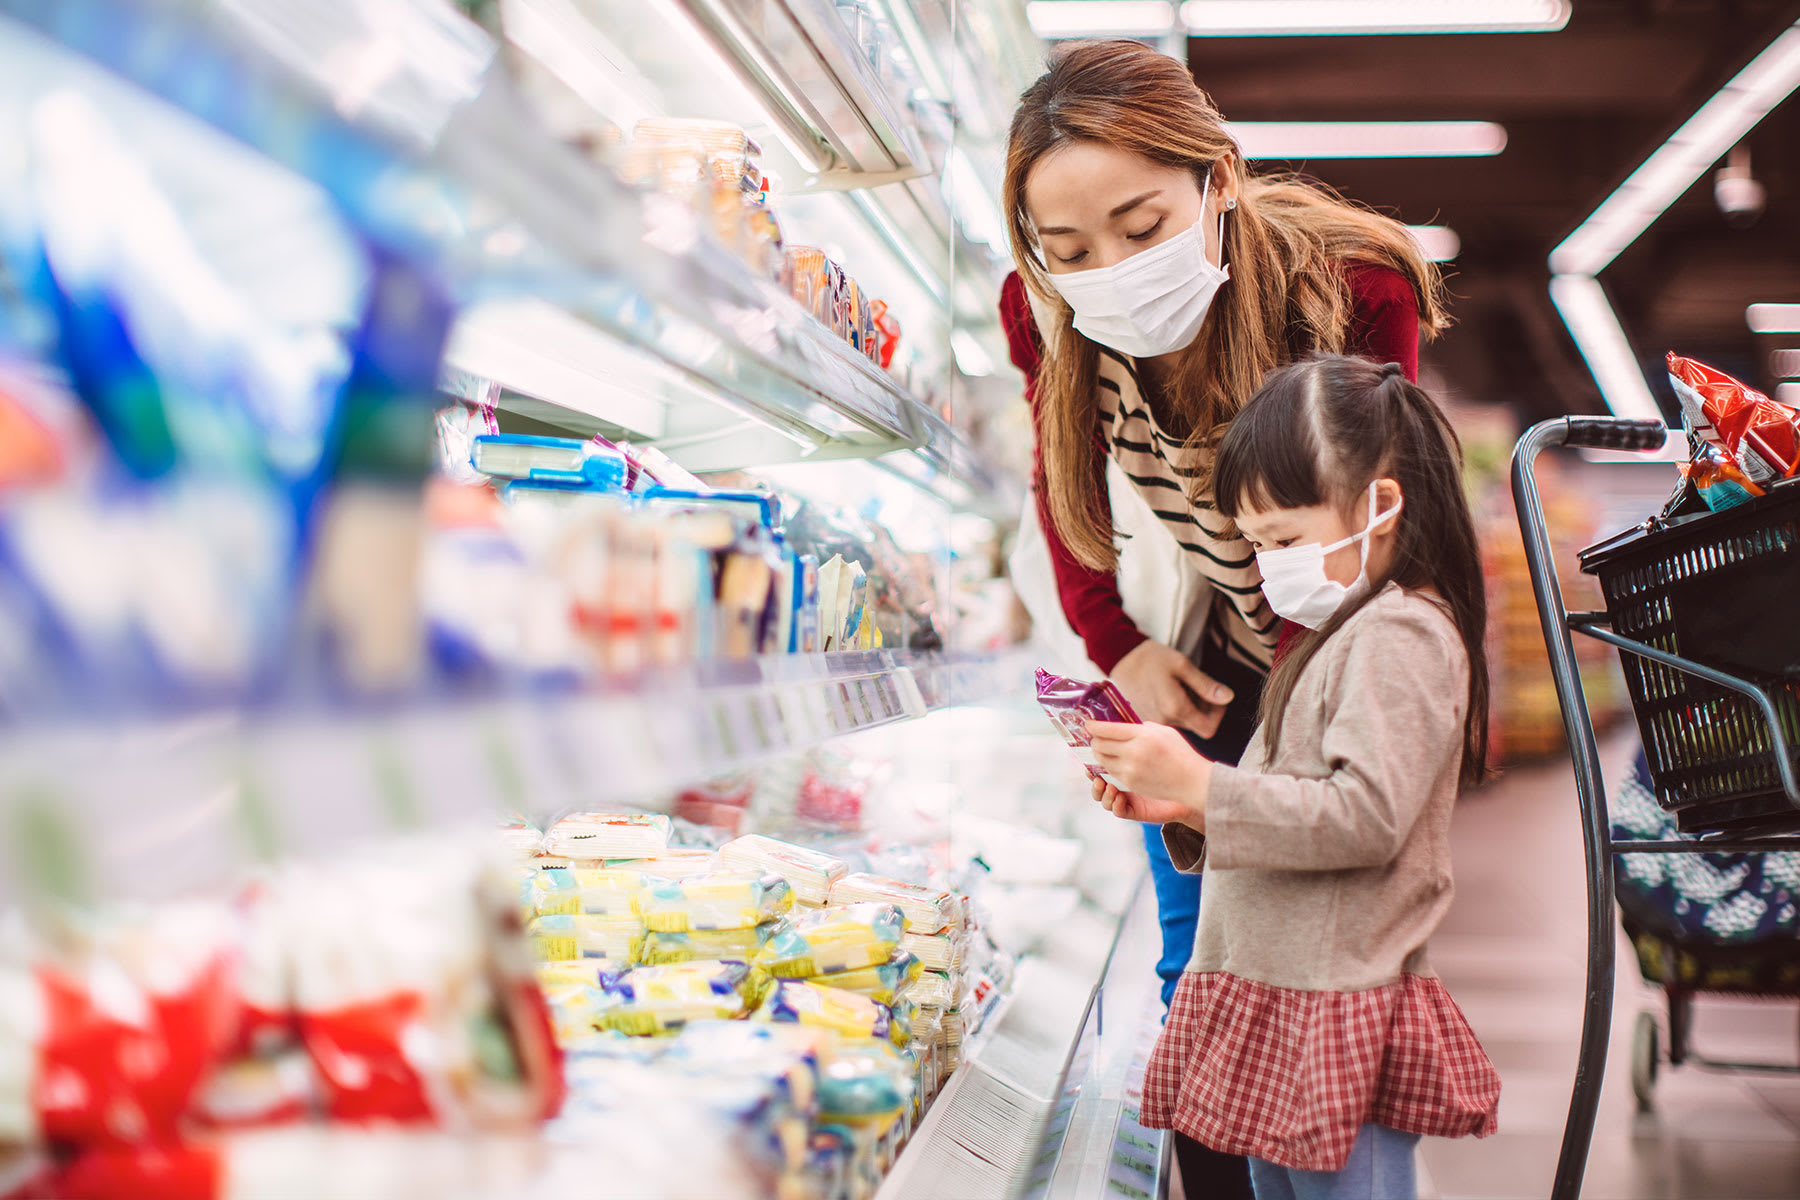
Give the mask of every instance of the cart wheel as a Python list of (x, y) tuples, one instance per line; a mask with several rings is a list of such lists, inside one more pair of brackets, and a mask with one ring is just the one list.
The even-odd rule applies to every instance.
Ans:
[(1659, 1032), (1655, 1015), (1647, 1010), (1638, 1013), (1634, 1030), (1631, 1061), (1631, 1087), (1640, 1113), (1653, 1112), (1653, 1094), (1659, 1067)]

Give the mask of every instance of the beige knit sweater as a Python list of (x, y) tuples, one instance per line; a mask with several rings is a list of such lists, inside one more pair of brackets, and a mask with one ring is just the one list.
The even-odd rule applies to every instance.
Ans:
[(1390, 584), (1335, 633), (1302, 672), (1286, 712), (1279, 753), (1268, 762), (1263, 730), (1257, 730), (1238, 767), (1214, 766), (1203, 838), (1188, 826), (1164, 826), (1164, 840), (1178, 869), (1205, 872), (1204, 895), (1190, 972), (1221, 972), (1287, 989), (1352, 992), (1394, 983), (1402, 973), (1431, 975), (1425, 944), (1451, 904), (1453, 890), (1447, 830), (1458, 791), (1469, 664), (1460, 636), (1441, 602)]

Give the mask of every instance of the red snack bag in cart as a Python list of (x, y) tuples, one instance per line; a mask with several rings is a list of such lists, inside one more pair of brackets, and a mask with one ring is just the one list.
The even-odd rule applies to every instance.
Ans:
[(1094, 683), (1075, 680), (1053, 674), (1040, 668), (1036, 673), (1038, 702), (1061, 732), (1091, 777), (1117, 785), (1095, 766), (1086, 724), (1088, 720), (1109, 722), (1142, 723), (1125, 698), (1109, 680)]
[(1726, 466), (1736, 466), (1753, 483), (1762, 488), (1800, 472), (1800, 411), (1772, 399), (1711, 366), (1671, 353), (1667, 357), (1669, 375), (1690, 432), (1722, 453)]

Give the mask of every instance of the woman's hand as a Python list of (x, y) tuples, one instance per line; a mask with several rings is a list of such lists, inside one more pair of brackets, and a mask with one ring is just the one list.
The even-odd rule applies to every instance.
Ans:
[(1086, 724), (1096, 765), (1116, 782), (1116, 790), (1131, 794), (1130, 812), (1155, 811), (1155, 817), (1131, 815), (1135, 819), (1164, 824), (1176, 821), (1202, 829), (1213, 764), (1194, 749), (1177, 729), (1164, 725), (1094, 722)]
[(1110, 813), (1122, 819), (1157, 825), (1181, 823), (1194, 814), (1178, 801), (1155, 800), (1120, 790), (1104, 780), (1094, 779), (1092, 796)]
[(1216, 735), (1225, 710), (1233, 695), (1232, 690), (1205, 674), (1183, 654), (1162, 643), (1145, 640), (1118, 662), (1110, 676), (1142, 721), (1184, 727), (1207, 739)]

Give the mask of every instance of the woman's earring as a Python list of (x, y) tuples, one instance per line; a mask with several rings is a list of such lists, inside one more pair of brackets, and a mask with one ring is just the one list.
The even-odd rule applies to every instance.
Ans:
[(1233, 210), (1237, 207), (1237, 202), (1234, 198), (1226, 200), (1225, 207), (1228, 211)]

